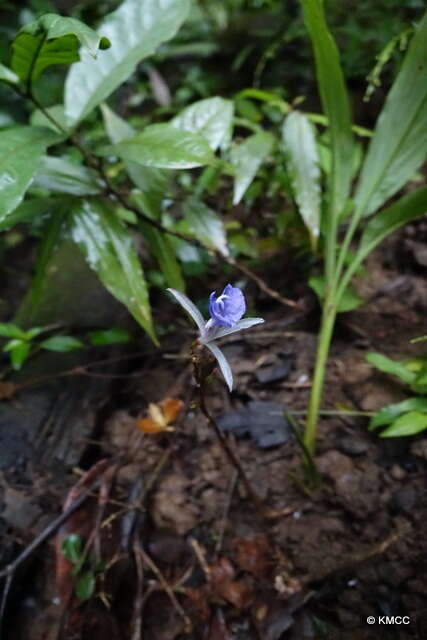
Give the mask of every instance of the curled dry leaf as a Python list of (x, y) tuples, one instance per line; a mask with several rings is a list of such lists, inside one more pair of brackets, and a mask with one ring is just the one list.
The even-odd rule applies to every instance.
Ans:
[(177, 398), (167, 397), (157, 404), (153, 403), (149, 403), (148, 411), (149, 417), (137, 420), (137, 425), (139, 429), (148, 434), (152, 434), (161, 433), (165, 431), (172, 431), (174, 428), (171, 423), (176, 419), (183, 406), (183, 402)]

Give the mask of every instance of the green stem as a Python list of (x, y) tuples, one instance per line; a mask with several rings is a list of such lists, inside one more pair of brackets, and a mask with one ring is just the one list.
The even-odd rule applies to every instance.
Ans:
[(304, 444), (309, 453), (313, 455), (315, 450), (317, 425), (325, 375), (327, 360), (337, 311), (336, 310), (335, 293), (331, 292), (325, 301), (322, 317), (321, 326), (318, 342), (316, 361), (307, 417), (304, 434)]

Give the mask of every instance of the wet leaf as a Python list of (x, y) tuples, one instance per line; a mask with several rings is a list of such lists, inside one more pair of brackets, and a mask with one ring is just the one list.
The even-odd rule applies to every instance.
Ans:
[(76, 196), (93, 195), (102, 192), (102, 186), (95, 171), (89, 168), (71, 163), (67, 158), (43, 156), (37, 173), (34, 179), (34, 185), (54, 192), (71, 194)]
[(135, 251), (127, 227), (122, 223), (113, 210), (106, 207), (102, 202), (95, 200), (82, 200), (74, 206), (71, 227), (71, 232), (74, 240), (81, 248), (86, 258), (88, 264), (96, 273), (105, 286), (118, 300), (124, 304), (153, 340), (157, 342), (153, 327), (147, 287), (142, 268)]
[(145, 128), (143, 132), (123, 141), (100, 150), (100, 155), (116, 155), (127, 161), (131, 161), (144, 166), (168, 169), (187, 169), (213, 163), (215, 158), (206, 140), (201, 136), (196, 134), (178, 130), (167, 124), (154, 124)]
[(219, 148), (223, 149), (228, 147), (230, 142), (234, 109), (233, 102), (219, 97), (213, 97), (198, 101), (187, 107), (174, 118), (170, 124), (174, 127), (181, 130), (199, 134), (207, 140), (212, 150), (215, 151)]
[(156, 50), (159, 45), (173, 37), (187, 16), (190, 6), (189, 0), (126, 0), (120, 4), (117, 10), (107, 16), (99, 28), (99, 32), (105, 35), (111, 42), (111, 49), (95, 60), (86, 52), (82, 50), (80, 61), (74, 64), (71, 68), (66, 81), (65, 94), (65, 108), (69, 124), (76, 124), (102, 102), (133, 73), (138, 63)]
[(207, 246), (217, 249), (222, 255), (229, 256), (229, 251), (227, 244), (226, 234), (223, 222), (218, 214), (203, 203), (194, 198), (190, 198), (185, 201), (183, 205), (183, 214), (190, 226), (196, 237)]
[(234, 205), (238, 204), (255, 177), (258, 170), (271, 151), (273, 146), (274, 140), (273, 136), (267, 132), (260, 132), (250, 136), (243, 142), (233, 147), (231, 151), (231, 163), (235, 170), (233, 201)]
[(38, 169), (43, 154), (47, 146), (56, 136), (46, 129), (28, 126), (19, 126), (0, 131), (0, 223), (6, 222), (8, 216), (21, 202), (25, 193)]
[(302, 218), (310, 234), (314, 248), (317, 246), (320, 230), (321, 197), (319, 160), (314, 129), (307, 116), (297, 111), (293, 111), (285, 119), (282, 132), (296, 202)]

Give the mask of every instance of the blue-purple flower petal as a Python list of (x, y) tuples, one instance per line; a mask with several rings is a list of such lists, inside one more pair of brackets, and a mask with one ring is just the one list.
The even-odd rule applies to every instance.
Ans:
[(238, 288), (228, 284), (224, 289), (220, 296), (216, 298), (216, 292), (210, 293), (209, 310), (212, 319), (215, 326), (219, 326), (231, 328), (237, 324), (244, 314), (246, 310), (246, 304), (242, 291)]

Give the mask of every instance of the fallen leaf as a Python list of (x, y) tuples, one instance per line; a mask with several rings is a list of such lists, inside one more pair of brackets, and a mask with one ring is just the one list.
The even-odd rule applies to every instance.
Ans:
[(261, 534), (251, 538), (235, 538), (232, 545), (235, 553), (234, 560), (238, 567), (246, 571), (259, 578), (265, 577), (272, 570), (272, 551), (270, 543), (266, 535)]
[[(62, 544), (65, 537), (74, 534), (79, 535), (84, 542), (87, 539), (93, 527), (94, 521), (94, 502), (88, 499), (80, 508), (75, 511), (59, 530), (56, 536), (55, 541), (56, 573), (56, 583), (61, 602), (65, 605), (69, 600), (74, 590), (75, 578), (72, 574), (73, 564), (65, 558), (62, 549)], [(110, 465), (110, 461), (106, 459), (102, 459), (87, 471), (69, 491), (65, 500), (63, 508), (64, 513), (96, 480), (96, 479), (103, 475)]]
[(149, 417), (137, 420), (137, 426), (145, 433), (152, 434), (160, 433), (166, 431), (171, 431), (175, 428), (171, 424), (177, 417), (183, 405), (182, 401), (175, 398), (167, 397), (158, 404), (149, 403), (148, 410)]
[(16, 391), (17, 387), (18, 386), (13, 383), (9, 382), (0, 381), (0, 400), (7, 400), (11, 398), (12, 398)]
[(209, 586), (212, 594), (228, 602), (238, 609), (242, 609), (247, 607), (251, 603), (253, 594), (249, 586), (242, 581), (234, 581), (235, 571), (229, 560), (223, 557), (219, 559), (216, 565), (210, 566), (209, 581)]

